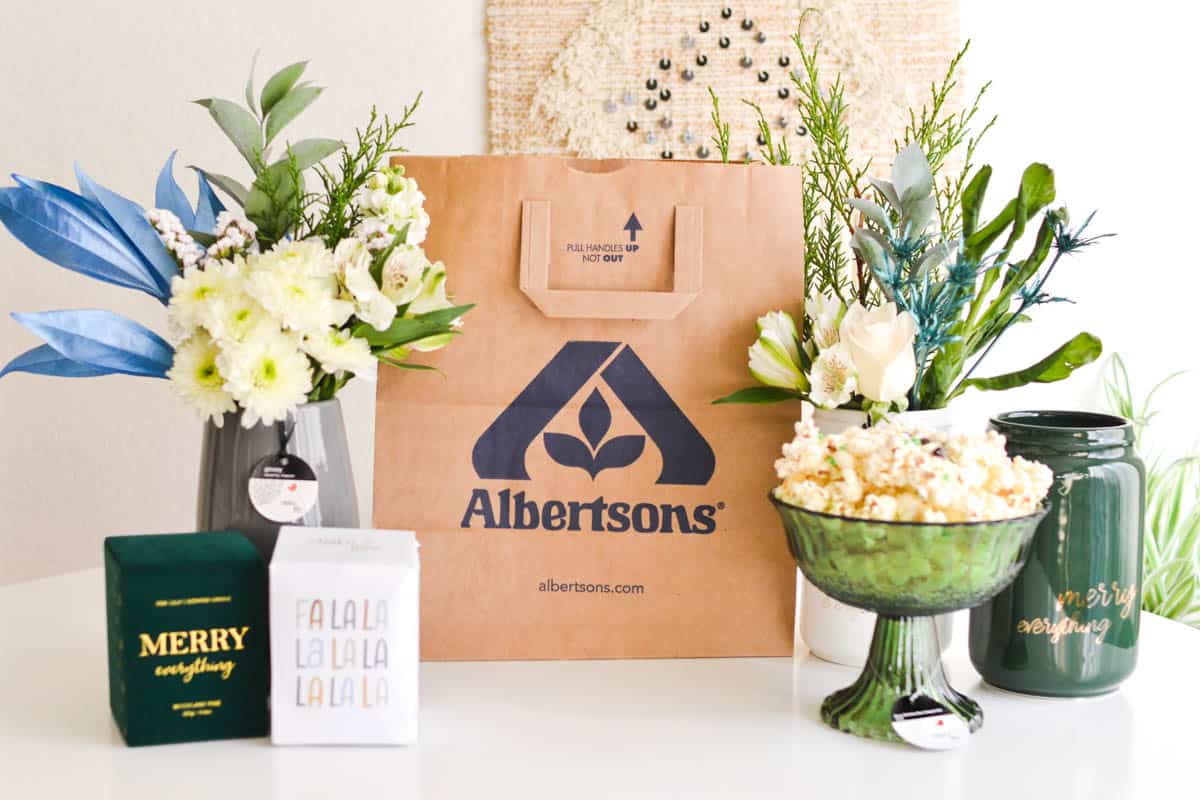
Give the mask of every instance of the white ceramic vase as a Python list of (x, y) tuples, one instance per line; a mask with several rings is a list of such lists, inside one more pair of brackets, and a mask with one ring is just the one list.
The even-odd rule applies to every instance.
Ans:
[[(854, 667), (861, 667), (865, 662), (875, 627), (875, 614), (843, 604), (825, 594), (812, 584), (798, 570), (795, 631), (796, 653), (800, 654), (801, 641), (815, 655), (823, 660)], [(846, 409), (815, 409), (812, 421), (823, 434), (836, 434), (852, 427), (863, 427), (868, 423), (865, 412)], [(949, 432), (955, 429), (953, 410), (946, 408), (902, 413), (895, 417), (934, 430)], [(953, 636), (952, 617), (947, 614), (936, 618), (940, 643), (944, 652)]]

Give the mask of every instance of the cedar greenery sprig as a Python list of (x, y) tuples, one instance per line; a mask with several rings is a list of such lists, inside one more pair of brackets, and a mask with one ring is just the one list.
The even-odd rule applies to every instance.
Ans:
[[(992, 85), (990, 81), (983, 84), (969, 105), (956, 112), (946, 107), (959, 83), (961, 64), (971, 44), (968, 40), (951, 61), (940, 83), (930, 84), (930, 102), (918, 111), (909, 108), (909, 120), (902, 139), (894, 144), (897, 152), (916, 142), (927, 157), (932, 173), (942, 178), (937, 191), (937, 209), (943, 235), (948, 238), (955, 238), (962, 230), (961, 199), (968, 177), (974, 169), (974, 159), (979, 143), (998, 120), (995, 114), (977, 132), (972, 129), (983, 98)], [(954, 174), (942, 174), (949, 158), (961, 148), (962, 167)]]
[(848, 200), (863, 196), (870, 160), (860, 166), (855, 165), (849, 153), (850, 141), (849, 127), (845, 119), (846, 105), (840, 73), (829, 86), (822, 86), (818, 65), (819, 45), (806, 48), (798, 31), (792, 39), (799, 51), (802, 69), (790, 74), (799, 94), (798, 109), (811, 141), (804, 182), (806, 252), (805, 257), (805, 286), (827, 295), (834, 295), (847, 304), (855, 300), (866, 305), (871, 297), (871, 275), (858, 254), (853, 254), (854, 280), (847, 275), (846, 245), (857, 226)]
[(778, 145), (776, 145), (771, 128), (761, 107), (752, 101), (743, 98), (742, 102), (754, 110), (757, 116), (758, 137), (764, 144), (760, 149), (760, 154), (765, 162), (775, 166), (791, 166), (792, 162), (786, 136), (781, 136)]
[(711, 86), (708, 89), (712, 102), (713, 109), (711, 115), (715, 133), (711, 139), (718, 149), (723, 163), (729, 163), (730, 124), (722, 120), (718, 98)]
[(376, 107), (372, 106), (367, 125), (356, 131), (357, 144), (352, 151), (349, 147), (342, 148), (340, 162), (336, 171), (319, 164), (315, 171), (322, 184), (322, 191), (309, 196), (310, 208), (318, 208), (318, 215), (306, 215), (305, 237), (314, 236), (321, 238), (330, 249), (336, 247), (337, 243), (351, 235), (352, 231), (364, 218), (352, 200), (356, 194), (389, 155), (407, 151), (395, 141), (399, 134), (414, 124), (411, 120), (423, 96), (419, 93), (415, 100), (404, 108), (399, 121), (393, 121), (387, 114), (380, 118)]

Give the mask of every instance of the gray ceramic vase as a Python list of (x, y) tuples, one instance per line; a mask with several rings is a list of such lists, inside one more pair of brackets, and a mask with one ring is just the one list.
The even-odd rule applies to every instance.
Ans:
[(202, 445), (197, 518), (197, 530), (238, 530), (250, 538), (266, 559), (270, 559), (281, 524), (265, 518), (252, 505), (249, 498), (249, 481), (254, 467), (265, 457), (280, 453), (281, 442), (285, 440), (284, 451), (301, 459), (315, 472), (318, 483), (318, 497), (314, 506), (298, 520), (286, 524), (309, 526), (359, 527), (358, 509), (344, 420), (337, 398), (299, 406), (286, 424), (256, 425), (248, 430), (241, 426), (241, 412), (226, 414), (221, 428), (206, 422)]

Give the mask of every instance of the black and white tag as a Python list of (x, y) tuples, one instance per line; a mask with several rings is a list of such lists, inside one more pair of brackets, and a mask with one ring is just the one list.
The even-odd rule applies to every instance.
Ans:
[(258, 513), (270, 521), (281, 523), (295, 522), (305, 515), (316, 504), (318, 497), (318, 482), (313, 471), (306, 462), (292, 454), (276, 454), (264, 458), (255, 465), (249, 480), (248, 493), (251, 504)]
[(893, 706), (892, 717), (892, 726), (897, 735), (906, 742), (922, 749), (941, 750), (955, 749), (965, 743), (970, 735), (969, 727), (966, 722), (943, 705), (925, 695), (913, 695), (900, 698)]

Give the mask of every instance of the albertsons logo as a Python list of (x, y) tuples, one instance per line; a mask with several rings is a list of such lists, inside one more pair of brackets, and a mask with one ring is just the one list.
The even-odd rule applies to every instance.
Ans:
[[(655, 484), (703, 487), (712, 479), (716, 458), (710, 445), (630, 347), (617, 342), (573, 341), (566, 343), (479, 438), (472, 452), (473, 467), (480, 478), (522, 482), (530, 479), (525, 461), (529, 448), (540, 445), (557, 465), (586, 472), (593, 480), (607, 470), (618, 470), (634, 465), (646, 450), (648, 439), (660, 452), (663, 466)], [(477, 524), (487, 529), (628, 531), (672, 533), (712, 533), (715, 529), (716, 504), (695, 506), (609, 501), (602, 496), (589, 501), (551, 499), (541, 502), (507, 489), (494, 493), (482, 488), (474, 489), (461, 524), (465, 529)], [(578, 416), (579, 435), (545, 430), (550, 421), (597, 376), (610, 390), (640, 426), (645, 434), (608, 436), (613, 412), (597, 388), (588, 393)]]

